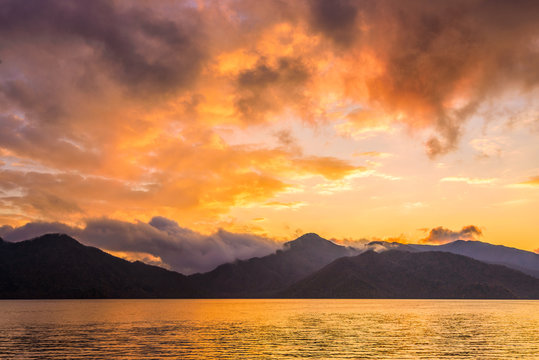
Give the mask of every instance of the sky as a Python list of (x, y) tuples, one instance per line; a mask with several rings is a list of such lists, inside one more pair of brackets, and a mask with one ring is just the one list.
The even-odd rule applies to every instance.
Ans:
[(47, 231), (65, 231), (122, 257), (144, 259), (190, 272), (195, 270), (178, 262), (187, 252), (219, 262), (263, 254), (309, 231), (338, 241), (383, 240), (417, 243), (441, 243), (458, 239), (474, 239), (533, 251), (539, 248), (539, 6), (536, 0), (495, 1), (479, 0), (428, 1), (424, 0), (325, 0), (121, 1), (3, 0), (0, 13), (0, 236), (17, 241)]

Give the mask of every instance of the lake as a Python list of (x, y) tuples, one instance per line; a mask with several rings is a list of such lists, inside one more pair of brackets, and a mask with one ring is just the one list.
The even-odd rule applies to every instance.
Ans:
[(539, 301), (497, 300), (258, 300), (0, 300), (0, 358), (42, 359), (59, 358), (79, 359), (98, 358), (142, 359), (147, 358), (218, 359), (456, 359), (539, 359)]

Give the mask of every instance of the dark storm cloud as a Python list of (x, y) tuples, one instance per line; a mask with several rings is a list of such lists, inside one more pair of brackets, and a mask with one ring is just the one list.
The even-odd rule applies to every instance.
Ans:
[[(67, 47), (73, 47), (78, 41), (90, 47), (104, 63), (108, 71), (115, 76), (131, 89), (138, 90), (169, 90), (189, 84), (198, 71), (204, 53), (197, 43), (197, 37), (201, 35), (197, 30), (197, 15), (195, 11), (186, 7), (178, 13), (181, 23), (158, 17), (147, 7), (120, 7), (117, 2), (105, 0), (79, 1), (49, 0), (30, 0), (26, 1), (8, 0), (2, 2), (0, 9), (0, 34), (6, 39), (3, 45), (23, 41), (37, 44), (41, 41), (50, 41), (54, 38), (54, 45), (63, 44)], [(48, 51), (53, 51), (55, 46), (50, 46)]]
[[(278, 136), (280, 147), (273, 149), (257, 138), (240, 140), (260, 142), (254, 146), (239, 147), (228, 143), (221, 131), (238, 129), (271, 121), (287, 121), (334, 126), (339, 135), (347, 136), (359, 129), (390, 131), (402, 123), (431, 137), (424, 141), (429, 155), (436, 156), (455, 149), (464, 133), (466, 120), (490, 106), (504, 115), (513, 110), (503, 111), (539, 90), (539, 1), (455, 0), (364, 0), (262, 1), (240, 0), (207, 1), (47, 0), (4, 0), (0, 2), (0, 128), (0, 209), (9, 223), (16, 224), (22, 219), (59, 220), (75, 223), (105, 215), (133, 219), (146, 216), (147, 209), (192, 223), (200, 218), (209, 223), (235, 206), (276, 203), (272, 198), (285, 191), (302, 176), (318, 175), (337, 180), (363, 169), (344, 159), (304, 154), (285, 131)], [(535, 114), (537, 102), (531, 101), (526, 111)], [(352, 116), (359, 106), (361, 116)]]
[(236, 260), (266, 255), (276, 250), (280, 245), (268, 239), (248, 234), (236, 234), (221, 230), (211, 235), (203, 235), (186, 228), (181, 227), (174, 221), (161, 217), (155, 217), (148, 223), (131, 223), (107, 219), (95, 219), (87, 222), (86, 227), (81, 234), (81, 239), (95, 246), (114, 251), (147, 253), (160, 258), (163, 262), (173, 269), (185, 274), (209, 271), (220, 264)]
[(48, 233), (65, 233), (76, 238), (85, 244), (97, 247), (109, 251), (127, 253), (137, 253), (143, 260), (148, 254), (161, 259), (162, 265), (185, 274), (208, 271), (223, 263), (270, 254), (281, 246), (278, 243), (266, 238), (253, 235), (233, 233), (222, 230), (210, 235), (204, 235), (186, 228), (180, 227), (175, 221), (162, 217), (155, 217), (148, 223), (141, 222), (133, 223), (103, 218), (88, 220), (84, 228), (71, 227), (61, 223), (34, 222), (15, 228), (7, 225), (0, 227), (0, 237), (7, 241), (15, 242), (29, 239)]
[(302, 101), (302, 91), (310, 77), (310, 71), (307, 65), (300, 58), (280, 57), (275, 64), (269, 64), (265, 59), (261, 59), (253, 68), (247, 69), (239, 73), (236, 80), (239, 96), (236, 101), (236, 107), (243, 118), (247, 121), (259, 121), (263, 120), (265, 114), (282, 110), (283, 107), (287, 105), (292, 106)]
[[(526, 92), (539, 84), (539, 23), (537, 19), (539, 12), (539, 2), (531, 0), (503, 1), (480, 0), (476, 1), (375, 0), (353, 1), (314, 0), (309, 2), (311, 27), (339, 46), (346, 45), (348, 50), (370, 51), (384, 68), (383, 72), (367, 80), (371, 103), (379, 104), (386, 110), (407, 115), (403, 120), (413, 127), (432, 127), (438, 132), (426, 143), (428, 155), (434, 156), (449, 152), (456, 147), (461, 136), (463, 123), (478, 110), (483, 103), (491, 97), (512, 88)], [(457, 104), (461, 99), (466, 99), (463, 104)]]
[(311, 12), (310, 23), (314, 30), (319, 31), (329, 37), (337, 44), (343, 46), (347, 46), (351, 44), (359, 33), (357, 26), (358, 16), (361, 4), (365, 2), (350, 0), (313, 0), (309, 2)]
[(463, 227), (460, 231), (453, 231), (449, 229), (441, 227), (434, 228), (430, 230), (429, 234), (426, 238), (419, 240), (423, 243), (434, 243), (441, 244), (451, 242), (457, 240), (475, 240), (482, 235), (482, 231), (477, 227), (473, 225)]
[(19, 227), (14, 227), (6, 225), (0, 227), (0, 237), (9, 242), (16, 242), (37, 237), (47, 233), (63, 233), (68, 234), (71, 236), (78, 236), (79, 230), (58, 222), (31, 222)]

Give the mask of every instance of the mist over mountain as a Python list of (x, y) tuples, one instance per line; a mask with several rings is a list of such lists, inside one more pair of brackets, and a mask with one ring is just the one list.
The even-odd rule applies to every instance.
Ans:
[(471, 240), (457, 240), (452, 242), (440, 245), (420, 244), (404, 244), (396, 242), (377, 241), (373, 241), (356, 248), (361, 252), (371, 250), (377, 252), (382, 252), (391, 250), (395, 250), (413, 252), (439, 251), (462, 255), (481, 261), (493, 264), (504, 265), (513, 269), (518, 270), (534, 277), (539, 278), (539, 254), (531, 252), (501, 245), (495, 245), (479, 241)]
[[(539, 298), (539, 279), (507, 267), (479, 261), (466, 256), (432, 250), (441, 246), (425, 247), (395, 243), (371, 242), (361, 249), (338, 245), (311, 232), (285, 244), (283, 249), (269, 255), (221, 265), (209, 272), (187, 276), (137, 261), (131, 262), (113, 256), (93, 247), (84, 246), (71, 237), (61, 234), (48, 234), (29, 240), (13, 243), (0, 239), (0, 298), (248, 298), (304, 297), (313, 298)], [(519, 256), (528, 256), (527, 252), (519, 252), (514, 249), (473, 242), (456, 242), (442, 248), (465, 250), (472, 246), (474, 250), (491, 249), (489, 256), (517, 261)], [(533, 266), (536, 258), (531, 257), (530, 263), (522, 261), (520, 265)], [(508, 252), (517, 257), (502, 256)]]
[(301, 298), (498, 298), (502, 299), (523, 298), (539, 299), (539, 280), (533, 277), (503, 266), (488, 264), (464, 256), (441, 252), (427, 252), (413, 253), (394, 250), (379, 253), (368, 251), (356, 256), (340, 258), (280, 293), (282, 297)]
[(149, 258), (154, 258), (153, 264), (187, 275), (202, 272), (207, 272), (224, 263), (232, 262), (238, 259), (246, 260), (256, 256), (266, 256), (283, 245), (274, 240), (251, 234), (233, 233), (220, 229), (212, 234), (203, 234), (188, 228), (183, 227), (173, 220), (160, 216), (155, 216), (148, 222), (130, 222), (103, 218), (87, 220), (84, 227), (70, 226), (57, 222), (30, 222), (22, 226), (14, 227), (8, 225), (0, 226), (0, 234), (6, 241), (13, 242), (22, 241), (40, 236), (47, 233), (59, 233), (66, 234), (77, 239), (86, 245), (96, 247), (108, 252), (121, 252), (130, 260), (139, 260), (144, 261)]
[(336, 259), (345, 256), (351, 256), (359, 252), (352, 248), (338, 245), (313, 233), (309, 233), (285, 244), (283, 250), (278, 250), (273, 254), (266, 256), (222, 265), (207, 273), (194, 275), (190, 277), (207, 291), (221, 297), (256, 297), (271, 296), (274, 292), (283, 288), (319, 269)]
[(458, 240), (442, 245), (426, 245), (420, 244), (408, 245), (408, 247), (421, 251), (442, 251), (467, 256), (483, 262), (504, 265), (533, 276), (539, 279), (539, 254), (501, 245), (495, 245), (479, 241), (465, 240)]

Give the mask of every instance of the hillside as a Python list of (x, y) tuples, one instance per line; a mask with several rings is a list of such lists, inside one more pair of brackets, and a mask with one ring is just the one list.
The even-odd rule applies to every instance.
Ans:
[(0, 298), (170, 298), (189, 298), (203, 296), (203, 292), (199, 291), (186, 276), (154, 266), (138, 262), (132, 263), (106, 253), (96, 248), (85, 246), (68, 236), (59, 234), (50, 234), (17, 243), (0, 242)]
[(310, 233), (302, 236), (293, 241), (286, 243), (283, 250), (279, 250), (275, 253), (264, 257), (251, 259), (222, 265), (210, 272), (202, 274), (196, 274), (189, 277), (202, 288), (217, 297), (260, 297), (271, 296), (274, 292), (282, 289), (318, 270), (337, 258), (357, 254), (353, 249), (338, 245), (315, 234)]
[(539, 299), (539, 279), (530, 276), (504, 266), (488, 264), (463, 256), (442, 252), (424, 252), (416, 253), (393, 250), (379, 253), (369, 251), (354, 257), (340, 258), (277, 295), (281, 297), (300, 298), (462, 298)]

